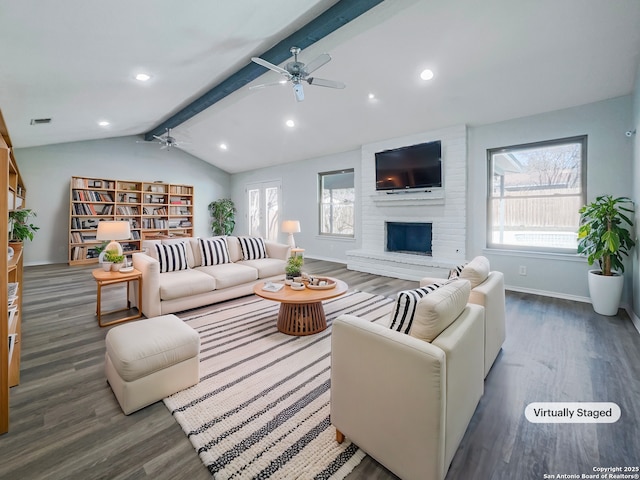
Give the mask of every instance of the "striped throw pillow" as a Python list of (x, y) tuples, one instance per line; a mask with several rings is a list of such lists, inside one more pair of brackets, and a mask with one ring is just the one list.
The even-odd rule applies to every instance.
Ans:
[(160, 272), (163, 273), (184, 270), (188, 269), (186, 250), (185, 242), (179, 242), (181, 243), (169, 244), (156, 244), (155, 246), (160, 266)]
[(450, 271), (449, 274), (448, 279), (452, 279), (459, 278), (463, 269), (465, 268), (466, 263), (453, 267)]
[(395, 307), (391, 315), (391, 321), (390, 328), (401, 333), (409, 334), (411, 329), (418, 302), (429, 293), (434, 291), (443, 285), (440, 283), (435, 283), (413, 290), (402, 291), (398, 293)]
[(212, 238), (208, 239), (199, 239), (200, 251), (202, 259), (202, 266), (207, 266), (230, 263), (230, 259), (227, 244), (225, 238)]
[(238, 237), (239, 242), (242, 250), (243, 256), (243, 260), (251, 260), (267, 258), (265, 243), (263, 238), (259, 237), (251, 237), (246, 236), (242, 237)]

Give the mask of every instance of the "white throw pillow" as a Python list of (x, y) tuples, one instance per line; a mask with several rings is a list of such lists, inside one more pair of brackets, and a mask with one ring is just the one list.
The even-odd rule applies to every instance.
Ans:
[(156, 251), (160, 265), (160, 273), (170, 272), (184, 270), (188, 269), (187, 257), (186, 252), (186, 247), (184, 242), (169, 244), (155, 244)]
[(490, 262), (485, 256), (477, 256), (465, 265), (460, 274), (459, 278), (469, 280), (472, 289), (484, 282), (487, 278), (490, 272)]
[(244, 260), (253, 260), (267, 258), (265, 243), (263, 238), (259, 237), (254, 237), (244, 236), (238, 238), (242, 251)]
[(202, 266), (207, 266), (230, 263), (229, 254), (226, 241), (224, 237), (216, 237), (218, 238), (199, 239), (200, 251), (202, 262)]
[(412, 325), (418, 302), (428, 294), (439, 288), (443, 284), (439, 283), (435, 283), (412, 290), (399, 291), (397, 295), (395, 307), (391, 314), (390, 329), (400, 332), (408, 334), (411, 330)]
[(427, 295), (418, 302), (414, 316), (412, 327), (409, 334), (414, 337), (429, 342), (433, 341), (443, 331), (453, 323), (463, 311), (467, 304), (469, 299), (471, 288), (468, 280), (457, 279), (449, 282)]

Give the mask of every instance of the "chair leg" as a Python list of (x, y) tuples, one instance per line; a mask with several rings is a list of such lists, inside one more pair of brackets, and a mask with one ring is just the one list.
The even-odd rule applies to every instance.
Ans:
[(336, 439), (339, 444), (343, 443), (343, 442), (345, 438), (344, 434), (337, 429), (336, 430)]

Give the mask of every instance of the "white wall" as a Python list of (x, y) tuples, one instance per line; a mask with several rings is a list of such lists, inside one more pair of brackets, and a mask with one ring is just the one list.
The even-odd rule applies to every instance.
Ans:
[(138, 137), (131, 136), (109, 139), (69, 143), (47, 146), (16, 149), (15, 156), (27, 189), (27, 207), (34, 209), (38, 214), (33, 223), (40, 227), (33, 242), (25, 244), (25, 265), (67, 262), (69, 211), (69, 185), (71, 176), (101, 177), (127, 180), (156, 181), (194, 185), (194, 231), (198, 236), (210, 235), (207, 205), (214, 200), (229, 195), (229, 174), (178, 149), (160, 150), (157, 145), (149, 143), (137, 144)]
[[(631, 96), (626, 96), (578, 107), (469, 129), (469, 159), (468, 256), (483, 254), (490, 259), (492, 268), (503, 271), (506, 285), (525, 291), (553, 292), (562, 296), (584, 300), (589, 298), (586, 273), (589, 268), (583, 257), (506, 253), (485, 249), (487, 166), (486, 150), (499, 147), (588, 134), (587, 158), (587, 196), (588, 202), (601, 194), (611, 194), (615, 196), (631, 196), (633, 191), (632, 166), (632, 140), (624, 135), (631, 125)], [(632, 261), (625, 272), (627, 289), (623, 298), (623, 304), (630, 304), (633, 272)], [(518, 276), (518, 268), (521, 264), (527, 267), (527, 276)]]
[[(238, 210), (235, 234), (247, 234), (248, 226), (245, 186), (250, 183), (280, 180), (282, 185), (282, 206), (281, 219), (300, 220), (302, 232), (295, 234), (296, 245), (306, 249), (306, 253), (316, 258), (346, 262), (346, 251), (360, 247), (359, 233), (356, 229), (356, 240), (319, 236), (318, 189), (318, 173), (353, 168), (355, 172), (356, 192), (357, 197), (360, 188), (359, 181), (361, 176), (360, 172), (361, 156), (359, 149), (334, 155), (301, 161), (233, 175), (232, 180), (232, 197)], [(280, 241), (286, 241), (286, 234), (281, 234)], [(358, 207), (355, 215), (360, 216)]]

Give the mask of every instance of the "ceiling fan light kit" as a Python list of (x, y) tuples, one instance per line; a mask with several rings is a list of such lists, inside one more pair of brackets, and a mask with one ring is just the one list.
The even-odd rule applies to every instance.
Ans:
[[(300, 52), (300, 48), (293, 46), (290, 50), (293, 56), (293, 61), (287, 62), (284, 68), (278, 66), (258, 57), (252, 57), (252, 61), (262, 66), (278, 73), (286, 77), (286, 81), (292, 82), (295, 99), (299, 102), (304, 100), (304, 91), (302, 82), (306, 82), (310, 85), (320, 86), (337, 89), (341, 89), (345, 88), (345, 84), (338, 81), (318, 78), (308, 76), (313, 72), (327, 63), (331, 60), (331, 56), (326, 53), (320, 55), (313, 60), (306, 64), (297, 60)], [(256, 85), (249, 88), (254, 89), (281, 84), (281, 81), (273, 83)]]

